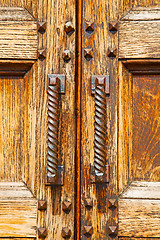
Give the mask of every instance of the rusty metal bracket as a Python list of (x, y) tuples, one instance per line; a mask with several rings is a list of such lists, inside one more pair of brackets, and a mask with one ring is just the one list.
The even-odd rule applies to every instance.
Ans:
[(109, 165), (105, 165), (105, 169), (104, 173), (102, 173), (96, 174), (95, 169), (93, 165), (91, 165), (90, 168), (90, 179), (91, 183), (108, 183), (109, 181), (109, 172), (110, 170)]
[(46, 186), (57, 185), (63, 185), (63, 166), (59, 166), (58, 164), (59, 146), (58, 148), (59, 142), (58, 143), (59, 127), (59, 118), (60, 98), (60, 93), (65, 93), (65, 75), (57, 74), (49, 74), (48, 77), (47, 87), (48, 101), (48, 148), (47, 161), (47, 165), (45, 171), (45, 182)]
[(109, 75), (92, 75), (91, 78), (91, 94), (94, 95), (95, 95), (96, 81), (96, 79), (100, 79), (98, 80), (103, 81), (104, 78), (105, 84), (105, 92), (106, 94), (110, 94), (110, 88), (109, 84), (110, 86), (109, 81)]
[(91, 183), (108, 183), (109, 181), (109, 165), (106, 165), (106, 138), (107, 138), (106, 134), (107, 130), (106, 123), (106, 94), (109, 94), (109, 76), (107, 75), (93, 75), (91, 78), (91, 94), (94, 95), (95, 103), (95, 117), (94, 130), (95, 128), (94, 137), (94, 166), (91, 166), (91, 173), (90, 175)]
[(57, 174), (55, 175), (49, 175), (47, 174), (48, 170), (46, 165), (45, 170), (45, 185), (48, 186), (57, 185), (62, 186), (63, 184), (63, 179), (64, 173), (63, 166), (58, 166), (57, 169)]
[(52, 85), (52, 80), (53, 82), (55, 78), (59, 78), (60, 82), (59, 93), (64, 94), (65, 94), (65, 85), (66, 87), (65, 81), (66, 83), (65, 79), (65, 75), (63, 74), (48, 74), (47, 89), (48, 89), (49, 84), (50, 86), (50, 82)]

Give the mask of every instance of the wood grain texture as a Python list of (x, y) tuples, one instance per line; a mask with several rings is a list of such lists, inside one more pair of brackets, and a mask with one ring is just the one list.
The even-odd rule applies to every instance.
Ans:
[(15, 238), (9, 238), (11, 237), (7, 238), (9, 237), (5, 238), (0, 238), (2, 240), (35, 240), (35, 238), (25, 238), (27, 237), (23, 238), (17, 238), (13, 237)]
[(1, 148), (0, 152), (1, 156), (1, 166), (0, 170), (1, 174), (0, 175), (1, 181), (18, 181), (22, 179), (22, 171), (24, 164), (25, 149), (24, 146), (24, 135), (25, 103), (25, 86), (24, 79), (20, 78), (17, 78), (13, 80), (8, 78), (0, 78), (0, 100), (1, 98), (0, 107), (1, 116), (0, 119), (0, 142)]
[(159, 75), (154, 75), (146, 76), (134, 76), (133, 83), (133, 140), (133, 145), (132, 152), (133, 150), (132, 167), (132, 174), (134, 179), (143, 180), (141, 179), (156, 181), (160, 181), (159, 175), (160, 165), (159, 167), (160, 149), (160, 116), (159, 112), (160, 106), (160, 82)]
[(159, 41), (160, 35), (160, 21), (146, 21), (142, 20), (144, 21), (120, 21), (119, 28), (119, 58), (159, 58), (160, 56), (160, 45)]
[(37, 59), (37, 24), (35, 20), (25, 9), (21, 8), (15, 9), (17, 8), (0, 8), (0, 16), (1, 14), (0, 21), (0, 58), (3, 59)]
[[(86, 239), (83, 227), (87, 225), (93, 225), (93, 232), (92, 239), (104, 239), (108, 238), (106, 229), (107, 223), (111, 224), (117, 221), (116, 216), (110, 212), (107, 211), (107, 197), (116, 194), (117, 188), (116, 173), (117, 175), (117, 165), (116, 161), (117, 155), (117, 135), (115, 134), (117, 130), (117, 104), (117, 57), (113, 61), (107, 57), (107, 51), (108, 47), (117, 47), (118, 43), (118, 34), (112, 35), (108, 30), (108, 25), (109, 21), (117, 20), (117, 1), (96, 1), (98, 0), (90, 1), (87, 0), (83, 1), (82, 30), (82, 83), (81, 114), (82, 118), (81, 121), (82, 125), (81, 130), (82, 135), (81, 136), (82, 141), (81, 148), (81, 161), (82, 165), (81, 188), (82, 208), (81, 213), (81, 239)], [(106, 116), (107, 138), (106, 163), (108, 158), (109, 160), (111, 176), (109, 186), (106, 184), (90, 184), (90, 174), (89, 167), (94, 161), (94, 113), (95, 109), (94, 100), (91, 95), (90, 86), (90, 81), (91, 75), (104, 75), (109, 74), (111, 78), (110, 81), (111, 84), (110, 89), (110, 97), (106, 97)], [(84, 56), (84, 48), (92, 48), (93, 54), (93, 58), (89, 61), (86, 60)], [(91, 35), (85, 31), (86, 21), (94, 22), (94, 31)], [(93, 201), (93, 209), (88, 211), (84, 204), (84, 200), (90, 197)]]
[(131, 240), (129, 239), (134, 240), (157, 240), (160, 238), (154, 238), (156, 237), (151, 238), (153, 237), (150, 238), (146, 237), (148, 238), (143, 237), (145, 238), (141, 237), (143, 238), (139, 237), (141, 238), (137, 237), (139, 238), (133, 237), (119, 237), (120, 240)]
[(37, 212), (37, 200), (33, 198), (33, 196), (29, 190), (27, 188), (24, 183), (20, 182), (1, 182), (0, 185), (0, 237), (32, 237), (30, 238), (36, 237)]
[[(71, 35), (67, 35), (64, 30), (64, 26), (67, 21), (71, 21), (75, 29), (75, 1), (71, 0), (60, 0), (56, 1), (54, 0), (48, 1), (38, 0), (38, 19), (42, 21), (42, 20), (47, 22), (46, 34), (39, 34), (39, 48), (47, 48), (47, 54), (46, 59), (42, 62), (38, 60), (38, 81), (36, 84), (38, 93), (38, 97), (36, 101), (37, 112), (36, 122), (37, 126), (43, 125), (44, 129), (38, 128), (36, 134), (36, 138), (38, 141), (38, 146), (37, 151), (40, 158), (39, 165), (40, 170), (39, 183), (39, 192), (40, 196), (47, 199), (48, 206), (47, 207), (47, 213), (39, 213), (38, 224), (39, 227), (47, 227), (48, 231), (47, 239), (63, 239), (61, 235), (62, 229), (64, 227), (71, 229), (71, 239), (74, 239), (74, 206), (75, 202), (74, 198), (75, 194), (74, 189), (75, 149), (75, 32)], [(47, 83), (47, 74), (65, 74), (66, 78), (66, 93), (60, 97), (60, 110), (59, 133), (59, 153), (61, 157), (58, 162), (59, 164), (64, 166), (64, 185), (61, 187), (52, 188), (50, 187), (44, 188), (44, 165), (47, 161), (46, 154), (47, 146), (46, 142), (47, 132), (47, 103), (46, 105), (47, 95), (46, 89)], [(63, 200), (72, 202), (71, 212), (67, 215), (62, 209), (62, 204)], [(65, 63), (62, 57), (63, 51), (67, 49), (71, 51), (71, 60), (67, 63)], [(41, 145), (43, 141), (43, 148)]]
[(133, 10), (139, 9), (141, 10), (153, 8), (155, 9), (159, 9), (160, 5), (160, 4), (159, 0), (135, 0), (129, 1), (131, 0), (119, 0), (119, 19), (120, 19), (128, 13)]
[(160, 232), (158, 227), (160, 219), (159, 211), (160, 207), (160, 193), (159, 195), (160, 182), (132, 182), (126, 190), (120, 196), (119, 203), (119, 236), (138, 237), (160, 237)]
[(121, 20), (130, 21), (137, 21), (137, 20), (141, 21), (156, 20), (160, 20), (160, 8), (156, 7), (149, 7), (151, 8), (143, 7), (135, 7), (137, 8), (133, 8), (121, 18)]
[[(119, 142), (118, 146), (119, 152), (119, 190), (120, 192), (127, 186), (129, 182), (135, 179), (140, 180), (155, 181), (159, 181), (159, 162), (158, 158), (159, 154), (159, 115), (159, 102), (160, 104), (159, 95), (159, 75), (153, 75), (157, 68), (152, 66), (148, 68), (145, 61), (139, 65), (139, 61), (138, 61), (128, 65), (126, 65), (128, 69), (125, 68), (122, 63), (119, 63)], [(152, 75), (149, 75), (151, 69)], [(146, 75), (142, 75), (144, 71)], [(133, 71), (133, 75), (129, 73)], [(134, 75), (135, 71), (136, 75)]]
[[(75, 140), (75, 127), (74, 104), (75, 95), (74, 94), (75, 89), (74, 80), (74, 73), (75, 32), (69, 37), (64, 31), (64, 25), (67, 21), (71, 21), (75, 27), (75, 1), (57, 1), (27, 0), (21, 1), (17, 0), (5, 0), (0, 3), (1, 7), (21, 7), (25, 8), (36, 18), (40, 21), (47, 21), (47, 29), (44, 34), (36, 33), (38, 36), (38, 49), (45, 48), (47, 52), (46, 60), (42, 61), (38, 60), (33, 66), (31, 70), (21, 80), (24, 84), (23, 88), (18, 87), (18, 91), (24, 93), (24, 97), (20, 101), (20, 108), (23, 113), (21, 116), (23, 123), (23, 129), (20, 130), (23, 137), (23, 148), (24, 152), (19, 171), (18, 168), (15, 174), (12, 170), (12, 179), (23, 179), (36, 198), (41, 199), (46, 199), (48, 204), (48, 212), (38, 212), (38, 220), (37, 227), (47, 227), (48, 231), (47, 239), (57, 238), (62, 240), (61, 233), (62, 227), (70, 227), (72, 232), (72, 240), (74, 237), (74, 207), (74, 162)], [(47, 136), (47, 73), (62, 73), (66, 74), (66, 94), (61, 98), (60, 134), (59, 139), (61, 147), (60, 151), (62, 160), (65, 168), (65, 180), (64, 187), (57, 189), (45, 188), (44, 179), (44, 171), (46, 162), (47, 144), (46, 140)], [(66, 199), (72, 201), (72, 208), (70, 214), (67, 214), (62, 211), (62, 201)], [(70, 49), (72, 53), (72, 58), (70, 62), (66, 64), (62, 58), (62, 53), (64, 49)], [(11, 172), (10, 168), (14, 168), (9, 161), (8, 167), (3, 171)], [(9, 119), (10, 113), (4, 115)], [(14, 100), (9, 103), (14, 106)], [(28, 33), (31, 33), (28, 28)]]
[(119, 62), (119, 101), (118, 105), (119, 109), (118, 114), (118, 163), (118, 180), (119, 190), (120, 192), (128, 185), (129, 181), (129, 164), (132, 160), (132, 121), (133, 123), (132, 116), (132, 112), (133, 106), (132, 108), (133, 102), (132, 104), (133, 81), (133, 77), (131, 73), (127, 70), (121, 62)]
[(0, 7), (0, 21), (33, 21), (31, 22), (35, 21), (35, 18), (24, 8), (18, 7), (18, 6), (16, 7)]
[(125, 190), (120, 196), (121, 199), (151, 199), (160, 200), (160, 182), (149, 182), (133, 181)]
[(120, 199), (119, 202), (119, 236), (138, 237), (160, 237), (160, 231), (158, 227), (160, 220), (160, 213), (159, 215), (160, 207), (160, 201), (158, 200), (150, 200), (130, 199)]
[[(1, 94), (5, 100), (9, 96), (11, 101), (4, 104), (6, 109), (3, 113), (6, 119), (5, 124), (1, 119), (0, 123), (3, 128), (7, 127), (6, 133), (8, 137), (9, 143), (4, 142), (4, 149), (13, 143), (12, 137), (7, 133), (13, 120), (15, 121), (14, 125), (16, 125), (19, 118), (13, 117), (10, 121), (10, 116), (14, 115), (16, 111), (16, 106), (20, 104), (20, 108), (22, 113), (23, 127), (20, 134), (23, 143), (24, 158), (20, 159), (19, 155), (15, 153), (17, 161), (21, 163), (19, 169), (11, 165), (14, 160), (9, 161), (8, 169), (2, 171), (3, 175), (2, 179), (6, 179), (16, 181), (23, 179), (36, 198), (47, 200), (47, 212), (38, 211), (37, 227), (47, 227), (48, 231), (47, 240), (54, 239), (62, 239), (61, 234), (62, 227), (67, 227), (71, 228), (72, 234), (72, 239), (74, 239), (74, 205), (74, 191), (75, 137), (75, 82), (74, 78), (75, 74), (75, 32), (69, 37), (64, 31), (64, 25), (66, 21), (71, 21), (75, 27), (75, 1), (71, 0), (6, 0), (2, 0), (0, 5), (4, 7), (24, 7), (40, 21), (47, 21), (47, 31), (43, 34), (38, 33), (38, 49), (45, 48), (47, 52), (46, 60), (42, 61), (38, 60), (32, 67), (23, 79), (15, 79), (24, 83), (23, 87), (14, 87), (18, 89), (15, 97), (13, 93), (15, 91), (11, 89), (12, 95), (5, 89)], [(118, 19), (118, 14), (121, 16), (133, 7), (140, 6), (145, 7), (160, 6), (159, 0), (142, 0), (136, 1), (117, 0), (99, 1), (95, 0), (91, 2), (87, 0), (83, 1), (83, 16), (84, 20), (90, 20), (95, 22), (95, 31), (91, 36), (84, 32), (84, 22), (83, 25), (83, 48), (93, 46), (94, 58), (89, 62), (83, 59), (83, 79), (81, 83), (81, 72), (77, 81), (76, 91), (79, 90), (82, 82), (82, 129), (78, 128), (77, 143), (81, 130), (82, 136), (82, 179), (81, 183), (84, 184), (82, 188), (82, 223), (89, 224), (91, 223), (94, 227), (93, 239), (106, 239), (106, 224), (108, 219), (110, 224), (117, 220), (117, 214), (109, 210), (106, 212), (105, 202), (107, 198), (117, 193), (117, 116), (123, 118), (117, 114), (118, 90), (118, 58), (112, 60), (107, 57), (107, 47), (118, 47), (118, 34), (114, 34), (108, 32), (108, 23)], [(91, 74), (106, 74), (110, 73), (111, 85), (111, 93), (110, 98), (107, 98), (107, 122), (108, 148), (106, 151), (108, 156), (111, 169), (110, 182), (107, 190), (103, 187), (98, 189), (94, 186), (89, 184), (89, 173), (88, 168), (90, 163), (93, 163), (94, 115), (94, 101), (90, 95), (89, 83)], [(61, 147), (62, 163), (65, 163), (65, 185), (61, 188), (45, 188), (44, 179), (44, 168), (46, 163), (47, 131), (47, 94), (46, 89), (48, 73), (61, 73), (66, 74), (67, 83), (65, 95), (61, 97), (60, 133), (59, 138)], [(123, 127), (122, 131), (126, 131), (125, 136), (121, 136), (122, 148), (121, 158), (124, 162), (120, 169), (119, 176), (123, 175), (123, 167), (127, 162), (128, 153), (132, 151), (124, 149), (127, 145), (127, 134), (131, 134), (130, 123), (126, 123), (130, 118), (128, 106), (131, 86), (127, 86), (125, 91), (128, 76), (121, 87), (123, 97), (121, 101), (125, 105), (121, 107), (121, 113), (125, 107), (126, 112), (123, 112), (123, 116), (128, 118), (122, 122)], [(61, 207), (63, 199), (72, 201), (72, 208), (69, 214), (63, 212)], [(72, 58), (70, 62), (64, 63), (62, 57), (62, 53), (64, 49), (70, 49)], [(93, 200), (94, 205), (93, 210), (87, 210), (84, 205), (84, 198), (90, 196)], [(125, 172), (126, 176), (120, 180), (126, 187), (128, 179), (127, 169)], [(80, 108), (76, 108), (76, 113), (80, 120)], [(4, 164), (8, 158), (2, 159), (2, 169), (4, 169)], [(16, 100), (19, 93), (19, 96), (24, 95), (20, 100)], [(1, 154), (3, 155), (3, 146), (0, 145)], [(83, 234), (83, 224), (82, 225), (82, 239), (86, 238)], [(124, 160), (122, 159), (124, 151), (126, 151)], [(10, 78), (12, 85), (15, 80)], [(80, 171), (76, 176), (80, 177)], [(7, 103), (10, 108), (7, 110)], [(13, 114), (10, 113), (13, 107)], [(79, 67), (78, 71), (82, 71)], [(80, 147), (80, 143), (76, 146)], [(80, 205), (80, 197), (78, 200)], [(9, 177), (10, 172), (12, 177)], [(78, 58), (80, 58), (77, 51)], [(9, 123), (7, 126), (7, 119)], [(79, 153), (80, 149), (76, 151)]]

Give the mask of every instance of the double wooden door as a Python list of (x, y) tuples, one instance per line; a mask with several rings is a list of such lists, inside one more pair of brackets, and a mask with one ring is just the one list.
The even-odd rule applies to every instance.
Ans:
[(160, 233), (160, 143), (160, 119), (159, 115), (160, 103), (160, 4), (158, 0), (131, 0), (91, 0), (0, 0), (0, 239), (29, 239), (92, 239), (96, 240), (115, 239), (160, 239)]

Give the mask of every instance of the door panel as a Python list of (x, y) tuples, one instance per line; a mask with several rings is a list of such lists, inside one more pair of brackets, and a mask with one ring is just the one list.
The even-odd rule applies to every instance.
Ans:
[[(157, 36), (153, 29), (160, 27), (158, 10), (151, 4), (150, 8), (134, 8), (123, 16), (120, 21), (119, 29), (119, 111), (118, 115), (119, 119), (118, 144), (118, 172), (119, 198), (118, 202), (119, 208), (119, 236), (134, 238), (155, 238), (159, 237), (159, 229), (156, 227), (159, 222), (158, 210), (160, 205), (158, 192), (159, 184), (159, 157), (160, 151), (159, 140), (160, 136), (159, 113), (159, 103), (160, 105), (159, 92), (160, 85), (159, 76), (160, 71), (159, 64), (159, 45), (155, 48)], [(137, 31), (139, 27), (141, 30)]]
[[(9, 184), (12, 196), (6, 198), (8, 190), (3, 188), (5, 195), (0, 198), (1, 207), (0, 212), (0, 239), (7, 239), (86, 239), (143, 239), (159, 237), (159, 196), (156, 195), (159, 182), (159, 77), (160, 73), (159, 62), (159, 29), (160, 25), (159, 16), (159, 10), (160, 4), (158, 0), (146, 1), (134, 1), (106, 0), (100, 1), (44, 0), (16, 1), (4, 0), (0, 4), (0, 68), (0, 166), (0, 175), (1, 183)], [(52, 74), (62, 74), (65, 78), (65, 93), (58, 93), (59, 103), (56, 141), (58, 152), (58, 166), (63, 166), (63, 185), (46, 185), (46, 177), (45, 168), (48, 164), (49, 154), (46, 147), (50, 146), (48, 131), (50, 127), (49, 119), (48, 78)], [(18, 189), (10, 185), (24, 184), (23, 189), (17, 197)], [(3, 229), (3, 214), (7, 210), (8, 221)], [(24, 221), (17, 226), (13, 220), (20, 216)], [(15, 229), (5, 230), (13, 224)], [(102, 170), (97, 172), (98, 166)]]
[(147, 75), (138, 76), (136, 75), (133, 79), (133, 128), (132, 132), (133, 140), (132, 152), (133, 154), (131, 166), (132, 170), (131, 169), (133, 179), (138, 180), (156, 181), (160, 181), (159, 175), (159, 171), (160, 145), (160, 130), (159, 119), (160, 97), (160, 75), (151, 75), (147, 76)]
[(159, 217), (160, 197), (159, 190), (160, 182), (147, 182), (133, 181), (119, 197), (119, 236), (140, 237), (143, 235), (143, 237), (160, 237), (160, 232), (158, 227), (159, 221), (160, 215)]
[[(0, 64), (1, 86), (1, 143), (2, 165), (0, 178), (2, 182), (6, 182), (11, 181), (16, 182), (23, 181), (29, 190), (32, 192), (35, 203), (34, 210), (36, 209), (35, 216), (36, 224), (34, 224), (34, 229), (29, 228), (27, 224), (25, 224), (27, 235), (22, 227), (23, 235), (18, 230), (13, 234), (8, 232), (7, 239), (12, 236), (16, 238), (29, 236), (32, 240), (34, 230), (34, 235), (37, 239), (43, 237), (61, 239), (67, 227), (71, 233), (71, 238), (74, 239), (74, 189), (75, 185), (74, 181), (75, 137), (75, 82), (74, 78), (75, 74), (75, 52), (75, 3), (67, 1), (56, 1), (56, 5), (53, 1), (9, 1), (7, 0), (0, 3), (2, 13), (0, 30), (2, 31), (1, 38), (1, 56)], [(65, 95), (60, 96), (59, 145), (59, 164), (62, 164), (64, 168), (64, 186), (54, 187), (45, 186), (45, 166), (47, 162), (47, 75), (54, 73), (65, 74), (66, 82), (66, 90)], [(65, 23), (70, 21), (74, 28), (71, 34), (65, 31)], [(47, 201), (47, 206), (43, 210), (38, 207), (37, 200), (43, 200)], [(42, 31), (37, 29), (37, 22), (47, 22), (46, 27)], [(71, 59), (65, 61), (63, 53), (64, 50), (70, 50)], [(71, 208), (69, 212), (64, 210), (66, 202), (71, 204)], [(11, 204), (16, 207), (16, 200), (11, 198)], [(4, 23), (8, 27), (7, 32), (4, 29)], [(23, 214), (28, 216), (30, 211), (28, 207), (28, 212)], [(4, 198), (3, 202), (8, 202)], [(12, 224), (9, 220), (7, 224)], [(6, 232), (3, 228), (1, 232)], [(35, 19), (32, 25), (32, 19)], [(1, 233), (0, 237), (4, 237)], [(26, 18), (30, 16), (31, 19)]]
[(37, 214), (37, 201), (33, 196), (24, 183), (20, 182), (1, 182), (0, 185), (0, 237), (30, 237), (35, 238), (36, 236)]
[[(117, 166), (117, 141), (116, 137), (117, 125), (117, 120), (116, 116), (117, 112), (117, 90), (116, 86), (117, 72), (117, 57), (109, 58), (108, 53), (106, 53), (112, 49), (116, 49), (118, 41), (118, 33), (113, 34), (108, 30), (109, 22), (116, 21), (117, 17), (116, 13), (118, 9), (116, 5), (114, 5), (114, 1), (109, 1), (113, 8), (109, 7), (107, 1), (89, 1), (85, 0), (83, 3), (82, 26), (82, 76), (81, 117), (81, 128), (82, 132), (81, 139), (82, 144), (81, 149), (81, 230), (81, 239), (86, 239), (87, 236), (92, 239), (105, 239), (109, 237), (108, 232), (109, 231), (108, 226), (116, 226), (117, 221), (116, 216), (116, 211), (107, 210), (108, 203), (107, 198), (113, 198), (117, 190), (116, 174)], [(91, 183), (91, 167), (92, 165), (94, 170), (94, 164), (96, 152), (97, 153), (96, 161), (101, 163), (101, 157), (105, 155), (105, 165), (110, 165), (110, 178), (109, 183)], [(101, 91), (99, 97), (97, 89), (97, 96), (91, 94), (91, 80), (92, 76), (98, 77), (100, 75), (109, 75), (110, 91), (109, 95)], [(105, 121), (105, 125), (100, 127), (98, 123), (99, 113), (103, 111), (100, 121)], [(86, 202), (89, 198), (93, 203), (93, 207), (88, 208)], [(87, 235), (86, 231), (86, 225), (89, 229), (93, 229)], [(92, 27), (92, 31), (88, 31), (88, 25)], [(105, 104), (101, 102), (101, 96), (104, 100)], [(95, 105), (98, 107), (95, 113)], [(103, 115), (106, 110), (106, 117)], [(87, 50), (90, 54), (86, 54)], [(95, 135), (96, 128), (98, 129)]]

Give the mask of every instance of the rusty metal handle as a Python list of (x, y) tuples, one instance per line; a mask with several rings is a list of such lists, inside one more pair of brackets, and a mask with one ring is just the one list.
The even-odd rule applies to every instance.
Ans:
[(91, 167), (91, 182), (109, 182), (109, 165), (106, 165), (106, 131), (107, 133), (106, 124), (106, 94), (109, 94), (109, 78), (107, 75), (103, 76), (99, 75), (101, 76), (92, 76), (92, 83), (91, 81), (92, 87), (92, 94), (94, 94), (95, 102), (95, 121), (94, 126), (95, 130), (94, 139), (94, 166)]
[(59, 150), (58, 148), (59, 142), (58, 144), (59, 126), (59, 109), (60, 93), (64, 92), (65, 77), (64, 75), (54, 74), (50, 74), (52, 75), (48, 75), (48, 87), (47, 91), (48, 97), (48, 152), (47, 157), (46, 178), (46, 185), (63, 185), (63, 166), (59, 166), (58, 163), (58, 155)]

